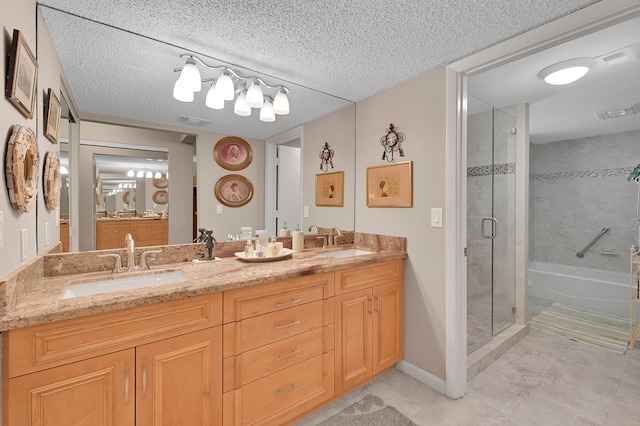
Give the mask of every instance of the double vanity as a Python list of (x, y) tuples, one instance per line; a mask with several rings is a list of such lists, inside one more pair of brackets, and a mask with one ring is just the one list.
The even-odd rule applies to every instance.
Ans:
[[(402, 306), (403, 260), (406, 256), (404, 238), (355, 233), (352, 244), (331, 249), (308, 248), (281, 261), (253, 263), (233, 257), (235, 242), (221, 243), (214, 250), (217, 261), (195, 261), (199, 248), (196, 244), (136, 249), (136, 259), (147, 250), (162, 250), (148, 255), (150, 269), (110, 274), (114, 260), (96, 256), (120, 251), (44, 255), (9, 276), (0, 285), (4, 298), (0, 320), (3, 356), (3, 425), (51, 424), (134, 425), (159, 424), (218, 425), (289, 424), (372, 379), (402, 359)], [(291, 238), (281, 239), (286, 247)]]

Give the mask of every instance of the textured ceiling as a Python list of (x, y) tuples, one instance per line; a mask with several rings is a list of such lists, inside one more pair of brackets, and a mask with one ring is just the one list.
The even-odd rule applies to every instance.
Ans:
[[(322, 116), (475, 52), (544, 24), (595, 2), (591, 0), (467, 0), (434, 1), (397, 0), (259, 1), (156, 0), (152, 1), (40, 0), (40, 6), (80, 109), (84, 112), (178, 125), (177, 116), (184, 115), (211, 121), (209, 125), (193, 127), (248, 137), (267, 138)], [(173, 70), (184, 65), (179, 55), (186, 52), (197, 53), (213, 65), (227, 64), (245, 74), (262, 77), (269, 85), (284, 84), (290, 89), (291, 114), (279, 117), (273, 124), (259, 121), (256, 109), (250, 118), (233, 115), (231, 104), (221, 111), (204, 108), (205, 90), (197, 94), (194, 103), (182, 103), (172, 98), (172, 88), (177, 76)]]

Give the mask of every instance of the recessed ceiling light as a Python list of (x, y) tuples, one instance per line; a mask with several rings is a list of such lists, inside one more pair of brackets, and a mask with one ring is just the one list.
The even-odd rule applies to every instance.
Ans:
[(537, 75), (548, 84), (555, 85), (565, 85), (576, 81), (586, 75), (595, 62), (592, 58), (578, 58), (555, 64), (544, 69)]

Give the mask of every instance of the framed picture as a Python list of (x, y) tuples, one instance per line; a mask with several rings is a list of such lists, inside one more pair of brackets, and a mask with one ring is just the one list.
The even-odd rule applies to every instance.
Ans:
[(244, 140), (238, 137), (230, 136), (231, 137), (226, 137), (217, 142), (214, 148), (213, 153), (215, 161), (222, 167), (225, 169), (235, 171), (244, 169), (252, 162), (252, 150), (250, 145)]
[(243, 176), (235, 174), (230, 174), (219, 179), (216, 184), (214, 190), (216, 198), (223, 204), (229, 207), (240, 207), (248, 203), (252, 199), (253, 193), (253, 187), (250, 181)]
[(153, 178), (152, 181), (153, 186), (159, 189), (166, 189), (168, 185), (168, 181), (166, 177), (167, 176), (162, 176), (159, 178)]
[(48, 90), (44, 113), (45, 121), (44, 125), (45, 129), (44, 135), (53, 143), (57, 143), (59, 138), (59, 127), (61, 112), (59, 99), (53, 90), (50, 87)]
[(35, 101), (38, 64), (23, 36), (19, 30), (14, 29), (12, 45), (10, 55), (8, 72), (6, 90), (6, 96), (20, 111), (26, 118), (33, 118), (33, 113)]
[(413, 198), (412, 195), (412, 161), (403, 162), (380, 166), (367, 167), (367, 207), (412, 207)]
[(344, 171), (335, 172), (320, 174), (316, 174), (315, 199), (315, 205), (319, 206), (342, 207), (344, 199)]
[(153, 193), (152, 197), (153, 201), (157, 204), (163, 205), (168, 203), (168, 194), (166, 190), (158, 190)]

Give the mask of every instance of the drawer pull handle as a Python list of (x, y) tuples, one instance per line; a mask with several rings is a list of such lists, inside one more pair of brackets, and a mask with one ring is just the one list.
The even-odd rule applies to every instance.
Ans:
[(129, 366), (125, 366), (124, 368), (125, 380), (124, 384), (125, 386), (124, 399), (124, 403), (128, 405), (129, 399)]
[(281, 360), (288, 358), (301, 352), (301, 350), (300, 349), (296, 349), (287, 354), (277, 356), (276, 360), (278, 361)]
[(300, 320), (296, 320), (286, 324), (277, 325), (276, 328), (277, 330), (281, 329), (286, 328), (300, 324), (301, 322)]
[(293, 299), (289, 301), (284, 302), (280, 302), (276, 304), (277, 309), (278, 308), (301, 302), (301, 299), (299, 298), (295, 299)]
[(370, 298), (370, 303), (371, 305), (370, 306), (369, 313), (372, 314), (373, 308), (373, 297)]
[(143, 361), (142, 366), (142, 389), (143, 397), (146, 397), (147, 391), (147, 361)]
[(295, 383), (293, 384), (287, 388), (282, 390), (278, 390), (276, 393), (276, 396), (280, 396), (297, 388), (301, 384), (297, 383)]

